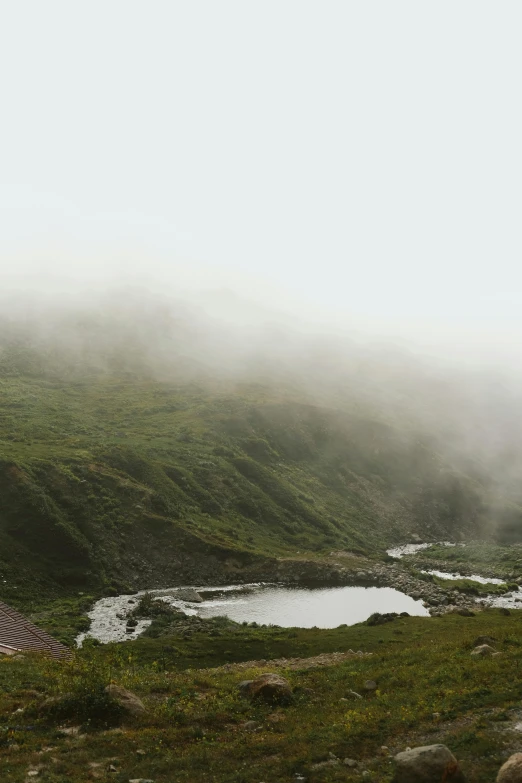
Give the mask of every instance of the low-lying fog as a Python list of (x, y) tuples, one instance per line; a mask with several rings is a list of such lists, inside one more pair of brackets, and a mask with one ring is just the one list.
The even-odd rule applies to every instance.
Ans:
[(0, 345), (4, 361), (14, 346), (27, 346), (43, 355), (49, 372), (58, 368), (67, 375), (87, 371), (150, 374), (159, 380), (182, 382), (191, 381), (233, 384), (258, 383), (269, 387), (276, 394), (340, 410), (355, 411), (379, 420), (397, 423), (403, 428), (405, 438), (431, 437), (439, 450), (461, 460), (467, 470), (472, 463), (489, 472), (493, 481), (517, 495), (522, 456), (522, 382), (517, 368), (458, 363), (452, 358), (428, 356), (412, 338), (410, 346), (387, 335), (378, 339), (359, 330), (306, 320), (303, 315), (276, 310), (269, 302), (257, 304), (230, 290), (194, 290), (176, 295), (165, 285), (163, 291), (148, 285), (99, 287), (67, 283), (68, 288), (34, 292), (28, 279), (26, 290), (6, 278), (0, 303)]

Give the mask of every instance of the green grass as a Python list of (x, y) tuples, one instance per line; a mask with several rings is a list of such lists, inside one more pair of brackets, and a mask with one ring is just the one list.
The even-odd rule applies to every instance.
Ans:
[(485, 584), (469, 579), (457, 579), (453, 580), (440, 578), (434, 575), (433, 582), (444, 589), (449, 591), (456, 590), (460, 592), (481, 596), (492, 595), (502, 595), (510, 591), (514, 586), (517, 590), (519, 585), (497, 584)]
[[(104, 776), (108, 763), (116, 767), (110, 778), (121, 783), (135, 777), (151, 778), (158, 783), (174, 781), (197, 783), (249, 783), (290, 781), (298, 771), (312, 781), (358, 780), (361, 776), (341, 766), (314, 771), (311, 766), (327, 759), (329, 754), (357, 759), (373, 781), (391, 781), (392, 763), (379, 749), (385, 744), (393, 754), (406, 747), (442, 741), (453, 750), (469, 780), (480, 783), (493, 780), (503, 758), (519, 742), (509, 730), (517, 719), (522, 691), (520, 681), (522, 616), (518, 611), (506, 617), (491, 609), (473, 617), (401, 618), (381, 627), (358, 626), (327, 631), (246, 628), (218, 641), (229, 645), (239, 658), (307, 655), (331, 649), (373, 651), (372, 657), (351, 658), (339, 665), (313, 669), (281, 670), (293, 687), (311, 689), (296, 694), (292, 706), (281, 708), (252, 704), (239, 697), (237, 683), (271, 668), (270, 663), (254, 669), (229, 672), (202, 668), (219, 665), (228, 658), (212, 637), (177, 642), (178, 654), (165, 657), (165, 640), (146, 640), (85, 650), (68, 663), (47, 662), (31, 655), (22, 660), (0, 659), (0, 731), (2, 780), (22, 783), (30, 766), (40, 765), (39, 779), (46, 783), (67, 783), (91, 779), (93, 761)], [(112, 680), (141, 696), (148, 714), (118, 726), (118, 716), (105, 712), (107, 725), (100, 724), (100, 687)], [(68, 719), (40, 713), (37, 706), (46, 697), (68, 693)], [(476, 660), (469, 655), (477, 635), (492, 635), (502, 656)], [(351, 690), (362, 692), (365, 679), (376, 680), (378, 692), (355, 701), (339, 701)], [(58, 725), (83, 725), (78, 737), (57, 734)], [(258, 722), (259, 730), (251, 734), (240, 727), (247, 719)], [(89, 720), (89, 709), (99, 718)]]
[(522, 548), (519, 543), (504, 545), (491, 541), (484, 541), (470, 540), (463, 546), (450, 547), (434, 545), (427, 549), (407, 559), (408, 564), (414, 564), (416, 568), (436, 569), (438, 562), (445, 564), (444, 570), (466, 574), (471, 573), (502, 578), (509, 582), (522, 577)]
[[(48, 599), (75, 596), (78, 592), (107, 593), (226, 575), (239, 577), (253, 565), (295, 555), (305, 558), (322, 557), (332, 550), (343, 549), (365, 555), (382, 553), (387, 545), (407, 539), (413, 530), (430, 539), (450, 537), (458, 530), (476, 533), (485, 529), (493, 517), (481, 479), (467, 477), (439, 453), (431, 440), (392, 421), (382, 421), (370, 408), (334, 407), (325, 400), (310, 402), (304, 393), (288, 384), (156, 380), (142, 373), (114, 369), (111, 373), (60, 361), (57, 357), (10, 346), (0, 356), (0, 598), (22, 607), (44, 596)], [(495, 519), (502, 518), (503, 507), (496, 505)]]

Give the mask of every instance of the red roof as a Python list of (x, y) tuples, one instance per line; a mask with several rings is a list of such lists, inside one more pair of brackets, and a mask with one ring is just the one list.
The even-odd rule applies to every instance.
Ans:
[[(22, 615), (4, 603), (0, 601), (0, 652), (37, 651), (46, 652), (57, 658), (69, 657), (70, 653), (68, 648), (37, 627)], [(3, 647), (8, 649), (2, 650)]]

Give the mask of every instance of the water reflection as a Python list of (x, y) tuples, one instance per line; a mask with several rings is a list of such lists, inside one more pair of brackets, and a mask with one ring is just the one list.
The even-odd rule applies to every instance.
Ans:
[(258, 588), (247, 594), (227, 593), (198, 605), (197, 612), (201, 617), (209, 617), (225, 615), (237, 622), (245, 621), (277, 625), (284, 627), (303, 627), (334, 628), (342, 624), (351, 625), (365, 620), (375, 612), (407, 612), (412, 615), (427, 616), (428, 612), (422, 603), (392, 588), (384, 587), (342, 587), (310, 589), (267, 586)]

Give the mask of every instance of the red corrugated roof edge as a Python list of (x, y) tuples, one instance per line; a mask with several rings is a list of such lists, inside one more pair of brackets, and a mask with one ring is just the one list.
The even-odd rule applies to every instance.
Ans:
[(36, 626), (21, 614), (4, 603), (0, 601), (0, 643), (21, 651), (36, 651), (45, 652), (56, 658), (69, 658), (72, 652), (64, 645)]

